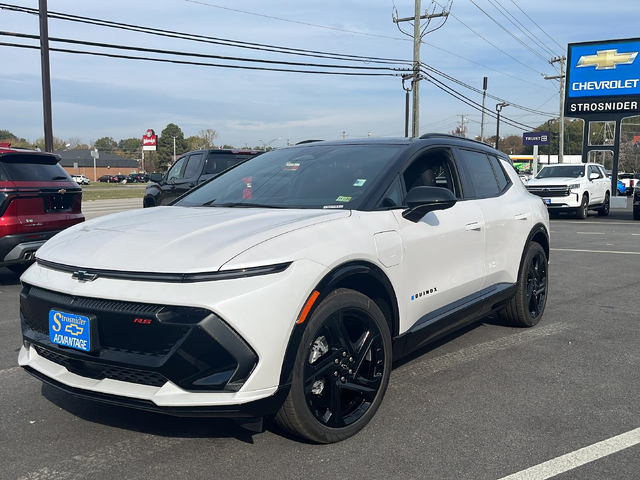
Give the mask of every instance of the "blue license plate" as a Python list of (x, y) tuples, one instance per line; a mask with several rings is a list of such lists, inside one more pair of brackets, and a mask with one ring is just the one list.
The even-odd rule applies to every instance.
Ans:
[(89, 317), (52, 310), (49, 313), (49, 325), (50, 339), (53, 343), (64, 346), (84, 351), (90, 351), (91, 347), (90, 342), (90, 322)]
[(551, 199), (544, 199), (545, 204), (549, 205), (550, 203), (551, 205)]

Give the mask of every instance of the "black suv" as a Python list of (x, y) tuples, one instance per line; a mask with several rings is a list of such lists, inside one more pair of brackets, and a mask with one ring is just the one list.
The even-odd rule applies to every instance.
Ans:
[(146, 188), (143, 206), (148, 207), (160, 206), (168, 204), (192, 188), (217, 175), (223, 171), (263, 152), (248, 150), (227, 150), (217, 149), (215, 150), (199, 150), (186, 153), (179, 158), (165, 174), (153, 173), (149, 176), (150, 183)]

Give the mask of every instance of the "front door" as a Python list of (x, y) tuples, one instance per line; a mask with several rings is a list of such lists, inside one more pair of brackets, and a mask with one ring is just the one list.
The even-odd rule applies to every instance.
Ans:
[(171, 168), (168, 173), (165, 181), (162, 186), (162, 195), (159, 201), (159, 205), (166, 205), (196, 186), (201, 171), (203, 160), (203, 153), (195, 153), (197, 154), (186, 155), (180, 158)]
[(425, 328), (432, 324), (437, 324), (440, 319), (453, 311), (464, 307), (465, 303), (472, 303), (482, 286), (484, 279), (484, 222), (481, 211), (474, 201), (465, 200), (459, 175), (451, 151), (447, 148), (432, 148), (417, 157), (405, 170), (401, 177), (404, 193), (418, 186), (432, 186), (451, 189), (459, 200), (451, 209), (431, 212), (415, 223), (404, 218), (401, 210), (393, 210), (399, 224), (404, 246), (404, 260), (406, 279), (406, 328)]

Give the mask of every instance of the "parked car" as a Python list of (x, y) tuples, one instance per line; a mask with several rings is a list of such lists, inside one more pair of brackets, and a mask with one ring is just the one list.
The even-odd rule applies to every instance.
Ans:
[(118, 181), (117, 177), (113, 175), (101, 175), (103, 176), (99, 177), (98, 182), (105, 183), (117, 183)]
[(574, 212), (579, 219), (586, 219), (589, 210), (596, 210), (600, 216), (608, 216), (610, 209), (610, 198), (611, 182), (601, 165), (593, 163), (580, 164), (548, 165), (543, 167), (536, 177), (527, 182), (527, 188), (529, 192), (542, 198), (551, 213), (556, 214), (562, 212)]
[(235, 165), (260, 154), (262, 152), (249, 150), (229, 150), (218, 149), (214, 150), (201, 150), (186, 153), (176, 160), (166, 174), (152, 173), (149, 177), (151, 183), (147, 186), (143, 203), (143, 207), (151, 207), (163, 205), (167, 205), (192, 188), (219, 174), (223, 171)]
[(619, 180), (625, 185), (625, 190), (629, 196), (633, 195), (634, 188), (640, 181), (640, 174), (638, 173), (635, 174), (631, 173), (622, 173), (618, 175)]
[[(417, 139), (367, 139), (344, 142), (318, 142), (272, 151), (241, 163), (187, 193), (172, 206), (131, 211), (99, 219), (81, 228), (73, 228), (52, 239), (38, 254), (38, 263), (24, 275), (21, 302), (23, 342), (18, 361), (29, 373), (52, 386), (82, 398), (177, 415), (204, 415), (237, 418), (244, 427), (260, 430), (263, 417), (274, 415), (281, 428), (317, 443), (337, 442), (355, 434), (371, 420), (383, 400), (394, 360), (494, 312), (512, 325), (531, 328), (541, 320), (548, 297), (549, 214), (540, 199), (527, 193), (508, 157), (484, 144), (459, 137), (433, 134)], [(427, 392), (404, 391), (422, 403)]]
[(622, 196), (627, 195), (627, 190), (625, 185), (619, 178), (617, 181), (617, 186), (618, 194)]
[(127, 178), (127, 183), (147, 183), (148, 181), (148, 175), (144, 174), (129, 174)]
[(640, 220), (640, 182), (637, 182), (634, 189), (633, 202), (633, 216), (634, 220)]
[(12, 149), (8, 143), (0, 144), (0, 267), (6, 267), (17, 273), (24, 271), (33, 261), (35, 252), (49, 239), (64, 229), (85, 220), (81, 210), (82, 189), (59, 164), (60, 157), (52, 154), (20, 149)]
[(80, 185), (88, 185), (91, 183), (89, 178), (82, 174), (83, 175), (72, 175), (72, 179), (77, 183)]

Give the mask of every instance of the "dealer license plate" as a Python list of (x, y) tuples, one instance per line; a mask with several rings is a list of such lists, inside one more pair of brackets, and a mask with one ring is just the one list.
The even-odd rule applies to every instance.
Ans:
[(49, 311), (49, 324), (50, 340), (56, 344), (84, 351), (90, 351), (91, 347), (90, 340), (90, 319), (85, 316), (67, 313), (54, 310)]

